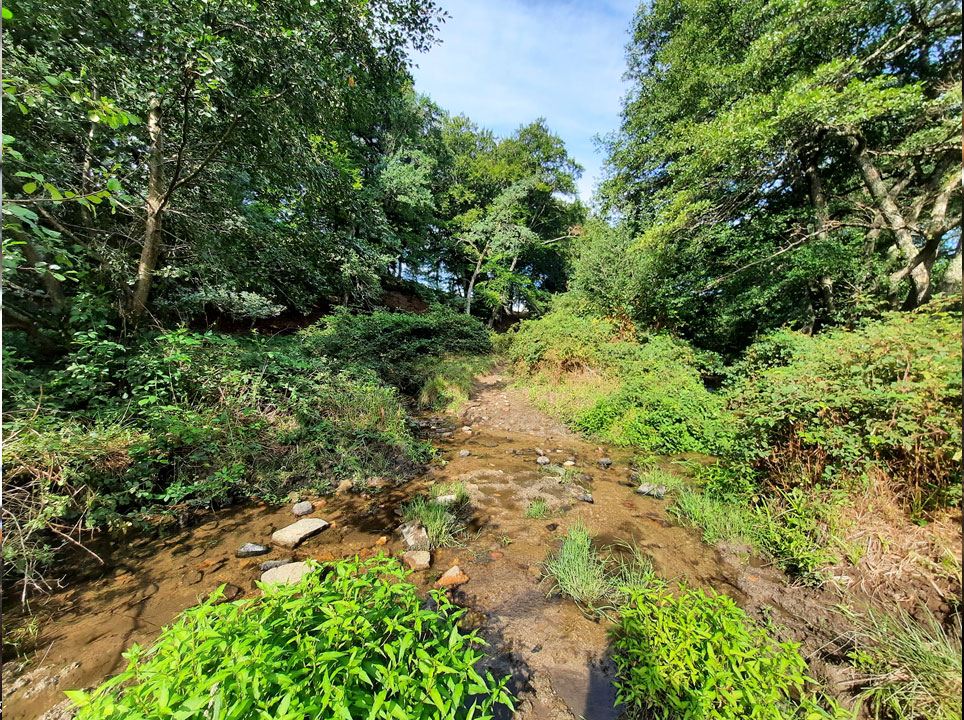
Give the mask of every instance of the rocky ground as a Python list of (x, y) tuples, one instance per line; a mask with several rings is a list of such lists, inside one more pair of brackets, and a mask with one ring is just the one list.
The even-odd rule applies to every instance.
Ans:
[[(386, 552), (399, 555), (415, 571), (411, 579), (422, 587), (443, 586), (463, 605), (488, 642), (492, 668), (513, 675), (512, 687), (520, 699), (518, 718), (536, 720), (584, 717), (588, 720), (617, 718), (606, 622), (587, 619), (570, 600), (548, 596), (540, 564), (561, 540), (568, 525), (579, 519), (597, 534), (600, 546), (629, 541), (650, 556), (658, 574), (729, 593), (753, 614), (775, 624), (780, 634), (802, 642), (819, 676), (833, 684), (847, 681), (829, 649), (844, 630), (832, 608), (839, 598), (829, 592), (789, 587), (780, 572), (754, 559), (746, 548), (707, 547), (694, 531), (677, 526), (666, 512), (666, 500), (638, 494), (627, 451), (590, 445), (532, 407), (524, 392), (512, 388), (498, 372), (478, 379), (476, 391), (458, 415), (421, 418), (422, 431), (438, 446), (443, 460), (417, 480), (400, 485), (377, 479), (360, 494), (344, 484), (332, 498), (292, 498), (294, 504), (279, 508), (252, 506), (213, 513), (196, 527), (163, 529), (158, 536), (132, 538), (105, 549), (106, 566), (89, 566), (39, 609), (40, 631), (30, 663), (14, 660), (3, 665), (3, 708), (9, 720), (69, 717), (62, 690), (94, 686), (126, 665), (121, 653), (133, 643), (149, 644), (173, 617), (224, 583), (228, 600), (254, 595), (257, 580), (284, 582), (301, 576), (306, 558), (324, 560)], [(463, 546), (427, 552), (416, 526), (402, 532), (399, 507), (434, 483), (463, 482), (471, 499), (472, 516)], [(536, 499), (550, 507), (547, 518), (525, 518), (525, 508)], [(678, 469), (667, 457), (665, 468)]]

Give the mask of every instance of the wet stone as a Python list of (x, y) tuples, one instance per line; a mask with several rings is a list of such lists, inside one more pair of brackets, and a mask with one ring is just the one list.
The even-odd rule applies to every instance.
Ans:
[(427, 551), (410, 551), (403, 554), (403, 559), (404, 563), (410, 570), (417, 571), (428, 569), (431, 564), (431, 554)]
[(559, 527), (558, 523), (550, 523), (545, 526), (546, 530), (550, 532), (555, 532), (558, 528)]
[(567, 460), (563, 462), (563, 466), (568, 467), (572, 467), (575, 465), (575, 461)]
[(611, 459), (607, 457), (601, 457), (597, 462), (600, 467), (604, 469), (607, 469), (613, 464)]
[(279, 530), (271, 535), (273, 543), (287, 547), (295, 547), (305, 540), (323, 531), (328, 528), (330, 524), (325, 520), (317, 518), (304, 518), (286, 527)]
[(296, 504), (291, 508), (294, 515), (299, 517), (311, 514), (314, 509), (314, 505), (309, 501), (303, 501)]
[(270, 548), (264, 545), (249, 542), (242, 545), (236, 552), (236, 557), (241, 558), (256, 557), (270, 552)]
[(297, 562), (293, 563), (289, 563), (272, 568), (262, 574), (261, 579), (262, 583), (275, 583), (294, 584), (300, 581), (311, 569), (309, 565), (305, 562)]
[(203, 572), (196, 570), (190, 570), (185, 573), (183, 580), (185, 585), (194, 585), (201, 581), (203, 577)]
[(283, 559), (273, 560), (262, 562), (258, 568), (263, 572), (288, 564), (293, 563), (293, 558), (285, 558)]
[(465, 458), (470, 456), (471, 452), (468, 450), (462, 449), (459, 454), (460, 458)]
[(546, 465), (550, 464), (550, 459), (544, 455), (540, 455), (537, 459), (537, 463), (542, 466), (546, 466)]
[(636, 492), (641, 495), (653, 497), (657, 499), (662, 499), (665, 495), (667, 490), (666, 485), (649, 483), (642, 483), (639, 487)]
[(534, 449), (537, 455), (542, 456), (546, 454), (544, 450), (543, 449), (539, 447), (535, 447)]
[(448, 587), (452, 587), (463, 584), (469, 580), (468, 576), (456, 565), (447, 570), (436, 582), (435, 585), (437, 588)]
[(586, 493), (581, 495), (577, 499), (581, 501), (586, 503), (593, 504), (594, 500), (592, 494)]

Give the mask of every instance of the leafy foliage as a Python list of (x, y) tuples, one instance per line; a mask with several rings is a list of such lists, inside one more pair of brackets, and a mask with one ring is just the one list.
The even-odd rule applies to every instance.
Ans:
[(140, 344), (124, 345), (90, 332), (78, 336), (76, 352), (62, 366), (48, 370), (36, 386), (20, 387), (26, 408), (38, 408), (7, 415), (3, 462), (6, 501), (3, 507), (7, 536), (4, 548), (5, 581), (25, 576), (29, 583), (62, 540), (45, 531), (52, 522), (88, 529), (118, 527), (154, 511), (169, 508), (183, 516), (200, 507), (219, 507), (250, 495), (277, 502), (291, 490), (306, 487), (327, 493), (339, 479), (411, 473), (428, 457), (428, 449), (410, 435), (398, 393), (369, 370), (314, 357), (292, 339), (271, 341), (180, 330), (143, 338)]
[(568, 420), (578, 429), (617, 445), (630, 445), (654, 452), (671, 453), (714, 450), (726, 443), (726, 428), (721, 422), (725, 405), (721, 397), (706, 391), (698, 367), (712, 361), (703, 354), (696, 353), (686, 344), (664, 334), (618, 333), (612, 323), (591, 313), (575, 314), (568, 312), (572, 305), (560, 304), (554, 311), (537, 320), (523, 322), (514, 334), (508, 351), (511, 359), (526, 372), (552, 375), (580, 369), (591, 369), (614, 379), (615, 390), (601, 392), (595, 399), (569, 411)]
[(154, 647), (145, 652), (135, 645), (127, 654), (129, 668), (91, 693), (73, 692), (69, 696), (81, 707), (78, 719), (183, 717), (270, 718), (334, 717), (471, 719), (491, 718), (496, 707), (513, 707), (505, 688), (507, 678), (496, 680), (490, 672), (483, 676), (474, 668), (484, 656), (478, 649), (483, 643), (474, 632), (464, 633), (457, 623), (465, 611), (454, 606), (444, 593), (433, 591), (433, 608), (426, 608), (396, 561), (381, 557), (363, 562), (346, 561), (316, 568), (297, 584), (265, 585), (263, 597), (226, 604), (217, 592), (202, 605), (189, 610), (163, 632)]
[[(885, 476), (908, 506), (923, 508), (956, 496), (950, 489), (960, 483), (961, 437), (961, 315), (938, 305), (912, 314), (891, 314), (852, 331), (836, 330), (811, 339), (789, 333), (765, 341), (766, 353), (773, 357), (773, 346), (796, 346), (791, 354), (769, 362), (749, 361), (744, 374), (729, 391), (729, 405), (738, 424), (733, 456), (767, 473), (774, 484), (784, 487), (822, 485), (847, 487), (874, 474)], [(751, 358), (760, 358), (762, 348), (751, 351)]]
[(487, 353), (492, 349), (487, 329), (477, 319), (439, 307), (425, 314), (395, 313), (380, 310), (367, 314), (352, 314), (346, 311), (336, 313), (302, 334), (303, 341), (317, 353), (370, 367), (388, 381), (404, 388), (417, 389), (418, 367), (429, 358), (436, 359), (447, 353)]
[(629, 602), (622, 608), (614, 643), (614, 660), (618, 669), (618, 699), (636, 713), (659, 718), (763, 718), (824, 717), (829, 716), (805, 690), (807, 666), (793, 643), (776, 643), (748, 620), (742, 610), (727, 596), (681, 586), (674, 595), (664, 586), (654, 584), (634, 591)]

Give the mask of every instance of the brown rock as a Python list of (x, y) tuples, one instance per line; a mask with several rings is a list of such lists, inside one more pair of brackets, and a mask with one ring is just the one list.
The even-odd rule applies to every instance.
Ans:
[(380, 546), (385, 545), (388, 541), (388, 537), (386, 536), (382, 536), (376, 541), (375, 546)]
[(463, 584), (469, 580), (468, 576), (456, 565), (445, 572), (435, 583), (435, 588), (452, 587)]

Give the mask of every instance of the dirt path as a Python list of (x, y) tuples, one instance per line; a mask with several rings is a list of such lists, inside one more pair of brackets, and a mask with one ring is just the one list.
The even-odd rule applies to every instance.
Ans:
[[(431, 569), (411, 576), (424, 589), (455, 563), (470, 577), (453, 595), (472, 610), (471, 617), (483, 628), (494, 668), (514, 675), (513, 688), (520, 697), (519, 720), (616, 719), (606, 623), (589, 620), (569, 600), (547, 596), (540, 565), (575, 520), (584, 522), (603, 544), (629, 540), (649, 555), (659, 575), (713, 588), (732, 595), (753, 614), (764, 614), (785, 627), (783, 633), (816, 649), (834, 632), (829, 598), (810, 590), (787, 588), (780, 573), (738, 550), (720, 552), (702, 542), (694, 531), (676, 526), (666, 512), (667, 502), (637, 495), (629, 477), (631, 452), (591, 445), (533, 408), (522, 390), (513, 389), (498, 372), (478, 379), (476, 391), (457, 417), (422, 418), (423, 432), (434, 441), (445, 461), (412, 482), (366, 494), (341, 494), (324, 500), (314, 514), (332, 522), (332, 528), (292, 551), (244, 560), (234, 554), (244, 542), (266, 542), (272, 531), (293, 521), (290, 508), (250, 507), (219, 512), (197, 527), (138, 538), (103, 549), (108, 569), (86, 565), (86, 579), (74, 579), (69, 589), (53, 597), (42, 611), (36, 660), (21, 673), (13, 663), (4, 664), (3, 708), (9, 720), (65, 717), (62, 690), (94, 686), (126, 665), (120, 654), (132, 643), (149, 644), (172, 617), (224, 582), (240, 597), (255, 595), (260, 561), (282, 557), (326, 559), (404, 550), (395, 532), (400, 504), (434, 483), (465, 482), (475, 513), (465, 547), (436, 550)], [(535, 499), (542, 499), (553, 509), (550, 518), (525, 518), (525, 508)], [(545, 468), (537, 463), (540, 451), (551, 460)], [(613, 463), (604, 470), (597, 461), (606, 455)], [(592, 504), (577, 498), (589, 492)]]

